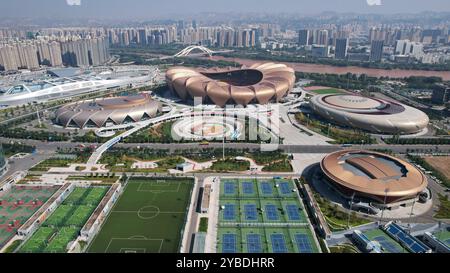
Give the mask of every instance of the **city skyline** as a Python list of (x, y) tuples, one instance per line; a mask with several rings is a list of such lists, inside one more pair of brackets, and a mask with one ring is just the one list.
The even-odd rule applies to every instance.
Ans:
[(350, 13), (377, 14), (416, 13), (425, 11), (450, 12), (450, 3), (441, 0), (419, 1), (398, 0), (394, 1), (378, 1), (356, 0), (338, 1), (327, 0), (309, 1), (302, 0), (298, 1), (290, 0), (284, 0), (280, 2), (276, 2), (266, 0), (258, 1), (253, 0), (241, 1), (232, 0), (224, 2), (217, 2), (213, 4), (209, 1), (202, 0), (186, 1), (175, 0), (168, 2), (158, 0), (154, 1), (132, 0), (128, 1), (116, 0), (75, 1), (53, 0), (32, 1), (28, 0), (20, 0), (3, 3), (0, 12), (0, 16), (4, 17), (31, 18), (65, 18), (69, 19), (80, 18), (105, 19), (115, 19), (119, 18), (133, 20), (141, 19), (168, 18), (177, 14), (192, 15), (208, 12), (261, 13), (287, 13), (305, 15), (319, 14), (325, 12)]

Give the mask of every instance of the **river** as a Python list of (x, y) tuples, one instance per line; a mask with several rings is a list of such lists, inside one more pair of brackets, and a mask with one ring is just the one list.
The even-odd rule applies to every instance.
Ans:
[[(391, 70), (371, 68), (366, 68), (353, 66), (341, 67), (329, 65), (304, 63), (284, 62), (277, 62), (280, 63), (284, 63), (299, 72), (330, 74), (343, 74), (350, 73), (359, 75), (361, 74), (365, 74), (369, 76), (376, 77), (404, 78), (412, 76), (421, 76), (432, 77), (430, 76), (441, 77), (445, 81), (450, 81), (450, 71), (437, 71), (415, 70), (391, 69)], [(216, 56), (212, 56), (211, 59), (237, 62), (243, 65), (249, 66), (255, 63), (266, 62), (263, 60), (258, 60), (239, 58)]]

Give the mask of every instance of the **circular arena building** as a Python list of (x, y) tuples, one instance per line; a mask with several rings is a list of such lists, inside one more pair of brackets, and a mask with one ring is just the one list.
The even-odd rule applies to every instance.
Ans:
[(346, 198), (350, 199), (354, 194), (354, 198), (362, 199), (375, 204), (384, 204), (388, 207), (398, 206), (409, 202), (417, 197), (427, 186), (427, 178), (416, 167), (405, 161), (386, 154), (371, 151), (357, 150), (344, 150), (329, 154), (321, 160), (320, 167), (328, 182)]
[(420, 110), (399, 103), (381, 99), (366, 97), (350, 94), (331, 94), (326, 95), (318, 95), (313, 97), (309, 103), (314, 112), (328, 120), (341, 125), (360, 129), (379, 134), (412, 134), (420, 132), (426, 127), (429, 122), (428, 116)]
[(245, 106), (249, 104), (266, 104), (273, 101), (277, 103), (280, 99), (291, 91), (295, 82), (295, 74), (293, 69), (283, 64), (267, 63), (262, 64), (255, 64), (249, 67), (219, 69), (221, 68), (205, 69), (196, 69), (184, 67), (176, 67), (169, 69), (166, 73), (167, 82), (170, 88), (177, 93), (180, 98), (187, 100), (188, 98), (201, 97), (203, 102), (215, 104), (222, 107), (227, 104), (236, 104)]
[(160, 104), (152, 99), (148, 94), (140, 94), (138, 95), (106, 98), (81, 102), (67, 105), (57, 110), (56, 115), (56, 123), (67, 128), (97, 128), (137, 122), (152, 118), (156, 116), (160, 112), (161, 108)]

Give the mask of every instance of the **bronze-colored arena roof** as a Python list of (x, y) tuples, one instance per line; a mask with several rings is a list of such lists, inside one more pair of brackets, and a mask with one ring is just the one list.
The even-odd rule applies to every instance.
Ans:
[(226, 104), (233, 104), (246, 105), (250, 103), (266, 104), (271, 101), (278, 101), (284, 96), (290, 92), (295, 82), (295, 73), (293, 69), (283, 64), (269, 63), (255, 64), (249, 67), (233, 68), (228, 68), (198, 69), (183, 67), (176, 67), (169, 69), (166, 73), (166, 77), (169, 87), (177, 93), (184, 100), (188, 98), (201, 97), (204, 101), (208, 99), (217, 105), (222, 107)]
[(129, 122), (138, 122), (145, 119), (151, 118), (156, 116), (160, 109), (160, 104), (152, 99), (148, 94), (138, 94), (138, 95), (108, 98), (104, 98), (66, 105), (57, 110), (56, 115), (56, 122), (65, 127), (76, 127), (80, 128), (91, 127), (103, 127), (111, 125), (117, 125)]
[(387, 202), (415, 196), (426, 188), (427, 184), (427, 179), (418, 169), (411, 164), (401, 159), (389, 155), (371, 151), (357, 150), (344, 150), (328, 154), (321, 162), (321, 166), (322, 170), (329, 180), (338, 184), (341, 188), (368, 196), (381, 201), (386, 194)]

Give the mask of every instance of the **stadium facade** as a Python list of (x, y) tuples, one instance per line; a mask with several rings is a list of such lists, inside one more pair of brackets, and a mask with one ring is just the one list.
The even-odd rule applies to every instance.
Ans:
[(152, 81), (157, 73), (157, 68), (151, 67), (131, 66), (129, 67), (97, 68), (89, 70), (73, 69), (60, 69), (56, 72), (49, 70), (46, 74), (42, 74), (35, 78), (27, 79), (26, 81), (12, 82), (6, 86), (0, 87), (0, 107), (6, 107), (63, 98), (87, 93), (103, 91), (116, 88), (143, 85)]
[(138, 122), (155, 117), (160, 112), (161, 108), (160, 103), (150, 98), (149, 94), (138, 94), (140, 95), (106, 98), (87, 101), (67, 105), (57, 110), (56, 115), (56, 123), (66, 128), (94, 128), (109, 127), (122, 124)]
[(176, 67), (169, 69), (166, 73), (166, 79), (170, 88), (177, 93), (179, 97), (185, 100), (196, 97), (201, 97), (203, 102), (215, 104), (222, 107), (227, 104), (235, 104), (245, 106), (249, 104), (266, 104), (270, 102), (277, 102), (283, 97), (291, 91), (295, 82), (295, 74), (293, 69), (283, 64), (269, 63), (255, 64), (249, 67), (219, 69), (221, 68), (205, 69), (196, 69), (184, 67)]
[(428, 183), (426, 176), (415, 167), (409, 163), (401, 159), (385, 154), (371, 151), (359, 150), (344, 150), (329, 154), (323, 158), (320, 164), (321, 169), (326, 179), (341, 195), (350, 200), (351, 198), (362, 200), (378, 207), (384, 207), (392, 208), (410, 203), (426, 189)]
[(326, 95), (318, 95), (313, 97), (310, 102), (311, 107), (315, 113), (330, 121), (341, 125), (359, 129), (379, 134), (411, 134), (420, 132), (428, 125), (429, 119), (427, 115), (420, 110), (395, 102), (376, 98), (372, 98), (350, 94), (331, 94)]

